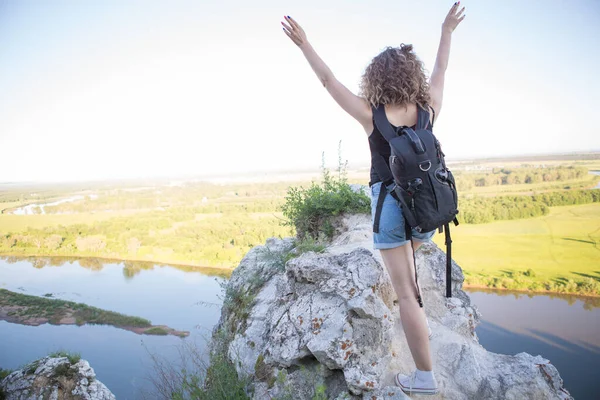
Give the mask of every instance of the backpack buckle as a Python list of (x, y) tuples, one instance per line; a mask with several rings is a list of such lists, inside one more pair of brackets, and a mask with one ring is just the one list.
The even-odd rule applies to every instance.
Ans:
[[(420, 163), (419, 164), (419, 168), (422, 170), (420, 171), (427, 172), (431, 168), (432, 164), (430, 160), (427, 160)], [(426, 165), (426, 167), (423, 166)]]

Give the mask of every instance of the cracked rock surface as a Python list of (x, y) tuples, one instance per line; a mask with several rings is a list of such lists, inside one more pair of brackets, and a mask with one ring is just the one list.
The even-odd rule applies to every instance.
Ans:
[[(415, 367), (403, 332), (392, 286), (378, 251), (372, 250), (370, 217), (366, 215), (349, 215), (338, 220), (338, 235), (324, 253), (309, 252), (288, 260), (287, 255), (294, 252), (292, 239), (269, 239), (264, 246), (258, 246), (250, 250), (233, 273), (227, 289), (228, 297), (235, 293), (250, 296), (252, 300), (242, 312), (231, 307), (223, 307), (221, 318), (214, 331), (227, 328), (231, 339), (224, 348), (240, 375), (251, 377), (254, 399), (312, 399), (320, 389), (328, 399), (405, 399), (410, 398), (393, 385), (396, 372), (411, 373)], [(475, 329), (480, 319), (480, 313), (462, 288), (464, 278), (460, 267), (452, 262), (452, 298), (445, 298), (445, 253), (434, 244), (425, 244), (417, 253), (418, 276), (425, 309), (433, 334), (430, 344), (434, 369), (440, 391), (430, 399), (571, 399), (556, 368), (541, 356), (522, 353), (513, 356), (490, 353), (479, 344)]]
[(41, 399), (62, 400), (112, 400), (116, 398), (105, 385), (96, 379), (95, 373), (86, 360), (80, 360), (73, 365), (66, 357), (45, 358), (32, 362), (21, 369), (13, 372), (0, 382), (0, 388), (3, 392), (6, 400), (37, 400)]

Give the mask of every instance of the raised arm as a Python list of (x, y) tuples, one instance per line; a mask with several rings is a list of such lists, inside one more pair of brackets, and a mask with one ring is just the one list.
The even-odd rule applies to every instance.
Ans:
[(448, 65), (451, 43), (451, 37), (453, 32), (460, 22), (465, 18), (466, 14), (462, 15), (465, 9), (464, 7), (459, 10), (460, 5), (460, 1), (454, 4), (447, 15), (442, 25), (442, 32), (439, 46), (433, 71), (431, 75), (430, 84), (430, 91), (431, 105), (435, 111), (436, 117), (439, 115), (442, 105), (445, 74)]
[(285, 19), (286, 23), (282, 22), (284, 32), (300, 49), (322, 84), (333, 98), (345, 111), (362, 124), (365, 128), (372, 124), (372, 112), (366, 100), (354, 94), (347, 88), (339, 82), (330, 69), (320, 57), (308, 41), (305, 32), (293, 18), (286, 16)]

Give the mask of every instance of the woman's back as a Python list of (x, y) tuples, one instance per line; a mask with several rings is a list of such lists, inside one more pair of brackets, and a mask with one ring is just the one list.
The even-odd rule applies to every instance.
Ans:
[[(388, 121), (395, 127), (403, 126), (407, 126), (411, 127), (416, 125), (418, 116), (417, 105), (415, 104), (407, 104), (406, 106), (386, 105), (385, 110)], [(369, 126), (365, 127), (369, 136), (373, 134), (375, 128), (372, 124)], [(433, 124), (432, 118), (434, 116), (430, 115), (430, 120)]]

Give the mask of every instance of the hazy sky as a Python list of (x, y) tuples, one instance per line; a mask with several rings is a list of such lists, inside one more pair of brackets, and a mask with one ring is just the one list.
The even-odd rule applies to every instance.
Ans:
[[(432, 0), (294, 1), (102, 1), (0, 0), (0, 181), (54, 181), (299, 168), (319, 168), (322, 150), (331, 164), (337, 163), (337, 143), (342, 140), (343, 157), (355, 165), (369, 163), (367, 138), (359, 124), (341, 110), (323, 88), (296, 46), (283, 33), (280, 22), (285, 14), (295, 17), (307, 32), (308, 39), (340, 80), (356, 93), (361, 74), (368, 63), (385, 46), (411, 42), (430, 72), (433, 68), (442, 22), (452, 2)], [(596, 126), (600, 96), (600, 0), (464, 1), (467, 17), (454, 34), (443, 108), (435, 130), (449, 158), (457, 158), (600, 149), (600, 129)]]

